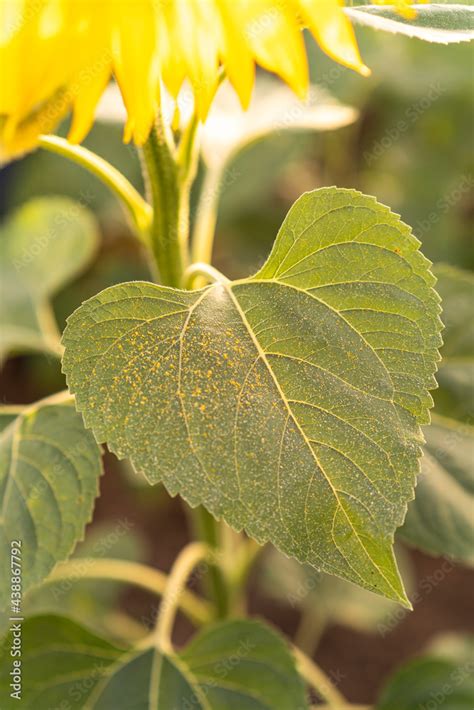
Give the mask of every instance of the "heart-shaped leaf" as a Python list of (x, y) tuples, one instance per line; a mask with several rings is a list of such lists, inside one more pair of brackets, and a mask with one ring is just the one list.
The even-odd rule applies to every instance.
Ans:
[(98, 239), (97, 227), (93, 217), (83, 206), (67, 198), (55, 197), (32, 200), (15, 212), (0, 230), (0, 279), (2, 286), (0, 305), (0, 356), (13, 352), (33, 350), (44, 350), (58, 354), (57, 339), (51, 335), (52, 317), (50, 299), (57, 291), (83, 270), (94, 254)]
[(214, 514), (261, 541), (270, 540), (287, 554), (394, 599), (406, 601), (392, 552), (393, 534), (405, 516), (407, 501), (412, 498), (422, 438), (417, 421), (427, 422), (440, 338), (439, 301), (427, 260), (418, 252), (419, 243), (399, 218), (373, 199), (352, 191), (329, 188), (306, 194), (293, 206), (282, 227), (268, 261), (254, 277), (190, 292), (139, 282), (123, 284), (107, 289), (82, 305), (70, 318), (64, 336), (64, 370), (86, 425), (120, 457), (130, 457), (136, 470), (144, 472), (151, 482), (163, 481), (172, 495), (180, 493), (192, 506), (202, 503)]
[[(268, 627), (256, 621), (246, 620), (227, 621), (210, 626), (193, 638), (186, 648), (178, 654), (162, 652), (155, 648), (121, 650), (68, 619), (54, 616), (41, 616), (29, 619), (23, 624), (24, 674), (22, 705), (26, 710), (61, 707), (61, 702), (67, 702), (68, 710), (128, 710), (132, 708), (143, 710), (275, 710), (307, 710), (304, 685), (296, 670), (294, 658), (283, 639)], [(5, 710), (16, 707), (18, 701), (9, 699), (11, 659), (6, 658), (8, 644), (4, 644), (5, 658), (1, 657), (0, 689), (5, 700)]]
[(398, 13), (394, 7), (384, 7), (373, 5), (345, 8), (346, 13), (354, 23), (370, 27), (392, 33), (401, 34), (431, 42), (445, 44), (457, 43), (472, 40), (474, 36), (474, 8), (467, 5), (452, 3), (441, 4), (437, 3), (424, 4), (413, 5), (410, 9), (415, 12), (414, 16), (409, 13), (405, 17)]
[(10, 597), (11, 565), (10, 545), (12, 540), (21, 540), (21, 560), (16, 561), (21, 567), (22, 592), (25, 593), (49, 574), (56, 563), (68, 557), (78, 540), (82, 539), (85, 526), (91, 519), (94, 501), (98, 493), (98, 481), (101, 474), (101, 453), (91, 433), (85, 430), (81, 416), (75, 410), (72, 402), (51, 404), (44, 402), (27, 408), (2, 430), (0, 444), (0, 608), (5, 608)]
[(417, 484), (415, 500), (410, 503), (406, 520), (399, 533), (406, 541), (432, 554), (446, 555), (467, 563), (474, 563), (474, 479), (472, 472), (474, 457), (474, 414), (472, 410), (474, 399), (474, 322), (473, 312), (474, 278), (469, 272), (442, 265), (434, 269), (442, 302), (445, 330), (443, 334), (444, 344), (441, 352), (443, 357), (437, 376), (440, 387), (436, 392), (436, 406), (432, 418), (434, 423), (423, 431), (426, 439), (422, 461), (422, 473)]

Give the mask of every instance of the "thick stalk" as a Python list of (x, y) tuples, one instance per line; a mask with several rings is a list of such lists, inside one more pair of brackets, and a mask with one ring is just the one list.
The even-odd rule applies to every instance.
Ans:
[(230, 595), (227, 580), (219, 561), (219, 557), (222, 553), (220, 536), (219, 523), (202, 505), (197, 508), (192, 510), (192, 520), (195, 536), (206, 544), (214, 553), (215, 559), (214, 563), (210, 562), (208, 573), (204, 578), (204, 583), (207, 588), (208, 594), (214, 603), (216, 608), (216, 615), (220, 618), (224, 618), (229, 614), (230, 606)]
[(175, 158), (172, 142), (162, 121), (158, 119), (142, 151), (147, 187), (153, 207), (153, 221), (150, 232), (152, 250), (158, 268), (161, 281), (164, 285), (181, 288), (182, 276), (188, 262), (189, 198), (189, 186), (182, 182), (179, 166)]

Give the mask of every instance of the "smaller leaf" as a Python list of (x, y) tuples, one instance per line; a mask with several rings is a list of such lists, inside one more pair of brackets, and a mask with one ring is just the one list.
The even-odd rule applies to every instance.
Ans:
[(472, 407), (474, 400), (474, 322), (472, 304), (474, 292), (474, 277), (468, 272), (442, 265), (435, 267), (434, 272), (438, 279), (437, 287), (442, 297), (443, 319), (445, 324), (444, 343), (441, 353), (443, 358), (437, 374), (440, 387), (434, 394), (436, 404), (431, 426), (423, 428), (426, 441), (421, 465), (422, 473), (417, 484), (415, 500), (410, 503), (405, 523), (398, 535), (411, 544), (432, 554), (448, 556), (465, 563), (474, 563), (474, 478), (472, 474), (472, 464), (474, 460), (474, 433)]
[[(251, 620), (232, 620), (211, 625), (194, 637), (181, 653), (164, 653), (153, 647), (121, 650), (70, 620), (50, 615), (30, 618), (23, 625), (24, 656), (23, 661), (24, 679), (22, 705), (26, 710), (60, 707), (60, 702), (67, 698), (69, 710), (128, 710), (132, 708), (150, 710), (307, 710), (304, 684), (296, 670), (294, 658), (283, 639), (264, 624)], [(0, 677), (0, 689), (3, 698), (9, 698), (11, 660), (0, 656), (3, 662)], [(15, 707), (13, 700), (4, 710)]]
[(25, 593), (49, 574), (57, 562), (64, 560), (69, 556), (78, 540), (82, 539), (85, 526), (91, 519), (94, 501), (98, 493), (98, 481), (101, 474), (101, 452), (91, 433), (85, 430), (82, 420), (72, 402), (56, 404), (39, 403), (28, 408), (2, 431), (0, 444), (0, 609), (6, 606), (10, 592), (10, 540), (21, 540), (22, 591)]
[(400, 668), (387, 683), (376, 706), (376, 710), (420, 710), (424, 708), (436, 708), (448, 710), (472, 710), (474, 694), (473, 655), (474, 647), (474, 637), (451, 636), (440, 638), (424, 655), (409, 662)]
[(225, 621), (208, 627), (194, 638), (181, 654), (166, 654), (153, 647), (124, 656), (122, 663), (116, 664), (97, 687), (91, 699), (91, 710), (114, 710), (138, 706), (142, 710), (169, 710), (173, 708), (192, 708), (196, 710), (261, 710), (268, 708), (283, 710), (307, 710), (304, 686), (296, 670), (294, 660), (283, 640), (274, 632), (262, 624), (248, 620)]
[(443, 332), (444, 345), (441, 351), (442, 359), (436, 377), (440, 388), (434, 392), (435, 408), (436, 413), (470, 424), (474, 422), (474, 276), (471, 272), (445, 265), (437, 265), (434, 270), (437, 280), (437, 287), (442, 300), (442, 317), (445, 328)]
[(15, 352), (34, 350), (57, 352), (57, 344), (50, 331), (51, 313), (50, 299), (60, 289), (83, 270), (94, 254), (98, 241), (98, 232), (94, 218), (83, 206), (67, 198), (57, 197), (32, 200), (15, 212), (0, 230), (0, 280), (2, 284), (2, 297), (0, 301), (0, 356)]
[(474, 459), (474, 428), (459, 424), (454, 421), (433, 415), (433, 424), (424, 431), (426, 442), (422, 465), (422, 472), (418, 480), (415, 500), (410, 504), (404, 526), (400, 530), (400, 536), (408, 542), (432, 554), (445, 555), (466, 563), (474, 564), (474, 480), (472, 476), (472, 466)]
[(22, 625), (22, 690), (20, 702), (10, 695), (12, 678), (13, 659), (10, 655), (10, 647), (11, 638), (9, 633), (0, 648), (0, 692), (2, 699), (2, 710), (9, 710), (21, 706), (22, 710), (38, 710), (67, 708), (67, 710), (83, 710), (85, 703), (105, 671), (124, 651), (90, 632), (82, 626), (67, 618), (51, 615), (44, 615), (27, 619)]
[(474, 38), (474, 8), (466, 5), (456, 4), (428, 4), (426, 5), (413, 5), (412, 9), (416, 11), (416, 16), (412, 18), (397, 13), (394, 8), (371, 5), (345, 8), (346, 13), (354, 23), (392, 33), (401, 34), (435, 43), (448, 44), (469, 41)]

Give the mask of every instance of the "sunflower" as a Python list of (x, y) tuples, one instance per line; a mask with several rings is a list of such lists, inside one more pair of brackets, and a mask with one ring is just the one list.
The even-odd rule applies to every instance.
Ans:
[(186, 80), (192, 85), (198, 118), (205, 119), (223, 71), (232, 84), (244, 109), (248, 106), (254, 83), (256, 64), (280, 76), (299, 96), (304, 96), (308, 83), (308, 70), (302, 28), (308, 28), (322, 49), (336, 61), (365, 75), (369, 71), (361, 60), (351, 24), (346, 17), (340, 0), (0, 0), (0, 64), (2, 71), (0, 90), (0, 158), (12, 157), (32, 148), (40, 134), (51, 132), (62, 118), (72, 111), (69, 141), (79, 143), (91, 128), (97, 103), (113, 75), (119, 86), (127, 112), (124, 139), (139, 145), (145, 143), (160, 104), (162, 84), (175, 98)]

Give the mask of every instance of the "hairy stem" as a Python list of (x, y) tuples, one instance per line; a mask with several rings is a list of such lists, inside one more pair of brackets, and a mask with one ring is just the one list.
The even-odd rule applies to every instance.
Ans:
[(194, 568), (198, 563), (211, 557), (211, 550), (206, 544), (195, 542), (186, 546), (177, 557), (169, 576), (163, 594), (163, 598), (154, 635), (155, 643), (162, 651), (172, 651), (171, 637), (173, 624), (177, 609), (186, 591), (185, 586), (188, 578)]
[[(165, 573), (142, 564), (130, 561), (110, 559), (80, 558), (60, 564), (46, 580), (43, 584), (57, 584), (64, 581), (101, 580), (111, 580), (140, 587), (159, 596), (163, 595), (168, 589), (169, 578)], [(192, 622), (198, 625), (209, 623), (214, 616), (212, 606), (204, 600), (198, 597), (189, 590), (183, 589), (176, 602)]]
[(189, 187), (182, 179), (180, 168), (176, 160), (174, 146), (162, 120), (158, 119), (142, 149), (146, 183), (153, 206), (153, 222), (151, 228), (151, 247), (159, 272), (161, 282), (166, 286), (181, 287), (182, 275), (188, 263), (189, 201)]

